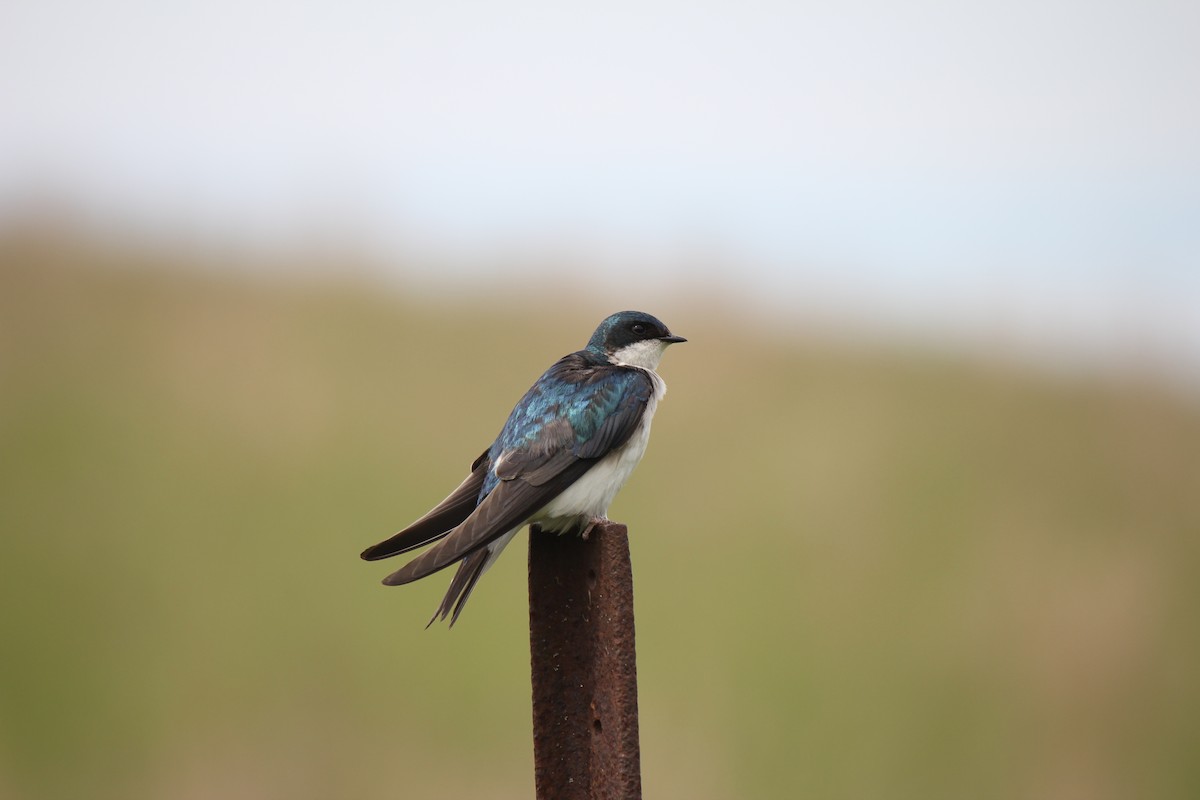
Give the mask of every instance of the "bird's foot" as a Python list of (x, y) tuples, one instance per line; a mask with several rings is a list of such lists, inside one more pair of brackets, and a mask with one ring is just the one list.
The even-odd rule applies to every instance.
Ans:
[(587, 541), (592, 531), (595, 527), (604, 523), (608, 522), (607, 517), (592, 517), (585, 526), (581, 529), (580, 534), (581, 538), (585, 541)]

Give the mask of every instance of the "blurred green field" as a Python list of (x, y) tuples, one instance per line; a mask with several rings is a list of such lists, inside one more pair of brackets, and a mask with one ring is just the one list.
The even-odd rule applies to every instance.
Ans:
[[(0, 793), (11, 800), (262, 798), (531, 798), (533, 785), (523, 538), (482, 582), (457, 627), (424, 629), (449, 576), (394, 590), (378, 585), (390, 565), (359, 562), (358, 551), (414, 519), (457, 483), (524, 389), (553, 359), (581, 345), (609, 306), (513, 316), (482, 297), (431, 302), (358, 280), (254, 278), (163, 255), (15, 237), (0, 242)], [(631, 531), (636, 583), (643, 771), (647, 798), (1032, 798), (1049, 800), (1200, 797), (1200, 402), (1147, 383), (1035, 373), (984, 360), (781, 336), (684, 298), (658, 314), (691, 342), (669, 352), (660, 371), (670, 386), (646, 460), (611, 510)]]

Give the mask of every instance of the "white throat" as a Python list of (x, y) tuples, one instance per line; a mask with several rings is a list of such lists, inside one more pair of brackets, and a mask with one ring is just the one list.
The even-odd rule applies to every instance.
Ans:
[(631, 366), (653, 371), (659, 364), (666, 348), (670, 343), (655, 339), (639, 340), (617, 350), (609, 356), (609, 361), (615, 365)]

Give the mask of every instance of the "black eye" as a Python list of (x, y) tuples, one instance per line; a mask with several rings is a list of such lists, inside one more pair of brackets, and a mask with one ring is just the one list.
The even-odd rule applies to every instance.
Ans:
[(634, 334), (641, 335), (645, 334), (646, 330), (646, 326), (642, 323), (634, 323), (630, 329)]

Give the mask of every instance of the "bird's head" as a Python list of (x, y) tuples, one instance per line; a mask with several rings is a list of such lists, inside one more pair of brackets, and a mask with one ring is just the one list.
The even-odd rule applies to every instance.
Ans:
[(636, 311), (622, 311), (607, 317), (596, 329), (587, 345), (588, 350), (604, 357), (612, 363), (628, 365), (652, 370), (656, 368), (667, 345), (687, 341), (682, 337), (672, 334), (664, 324), (652, 315)]

